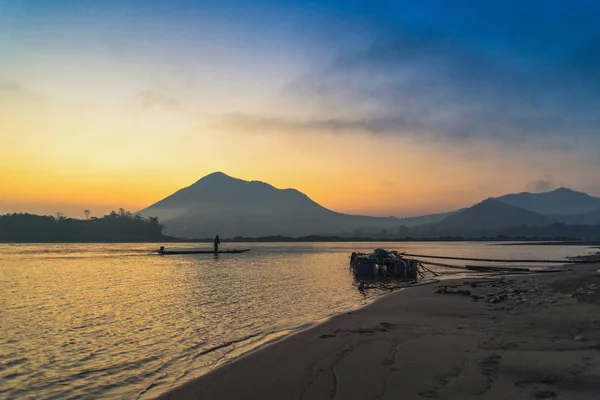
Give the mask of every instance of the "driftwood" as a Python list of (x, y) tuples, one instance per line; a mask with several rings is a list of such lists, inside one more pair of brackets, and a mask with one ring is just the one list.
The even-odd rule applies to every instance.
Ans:
[(435, 276), (439, 276), (439, 274), (433, 271), (432, 271), (424, 266), (421, 262), (419, 262), (419, 266), (424, 269), (424, 270), (429, 272)]
[(472, 293), (468, 290), (456, 289), (448, 289), (448, 286), (440, 286), (436, 289), (435, 293), (448, 294), (458, 294), (468, 296), (472, 295), (470, 294)]
[(464, 267), (442, 263), (425, 261), (420, 261), (421, 264), (424, 264), (449, 268), (463, 270), (466, 274), (467, 272), (476, 273), (500, 273), (501, 275), (516, 274), (529, 274), (562, 272), (565, 270), (531, 270), (527, 268), (494, 267), (482, 266), (468, 266)]
[(457, 269), (465, 270), (467, 268), (460, 266), (452, 265), (448, 264), (435, 262), (425, 261), (419, 260), (420, 263), (430, 265), (443, 267)]

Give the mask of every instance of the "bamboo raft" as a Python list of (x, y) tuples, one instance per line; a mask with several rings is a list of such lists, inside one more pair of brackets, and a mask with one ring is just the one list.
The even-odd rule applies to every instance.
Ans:
[(600, 253), (594, 255), (574, 257), (569, 257), (562, 260), (520, 259), (495, 259), (426, 255), (376, 249), (373, 253), (368, 254), (353, 252), (350, 258), (351, 269), (355, 276), (368, 277), (374, 277), (378, 276), (417, 280), (419, 275), (423, 276), (421, 269), (431, 273), (437, 277), (436, 273), (426, 268), (423, 264), (462, 270), (466, 272), (493, 273), (508, 273), (512, 274), (529, 273), (558, 272), (558, 269), (533, 269), (524, 267), (488, 266), (471, 265), (461, 266), (432, 261), (423, 260), (421, 258), (443, 260), (489, 262), (494, 263), (533, 263), (556, 264), (575, 264), (596, 263), (600, 262)]
[(377, 277), (392, 278), (400, 280), (418, 280), (419, 268), (419, 260), (408, 258), (395, 251), (388, 251), (381, 249), (376, 249), (373, 253), (369, 254), (353, 252), (350, 258), (350, 268), (355, 276), (368, 277)]

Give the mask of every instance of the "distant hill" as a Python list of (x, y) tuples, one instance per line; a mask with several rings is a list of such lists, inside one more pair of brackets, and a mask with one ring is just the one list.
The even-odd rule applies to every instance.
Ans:
[(600, 209), (600, 198), (594, 197), (584, 193), (565, 188), (560, 188), (553, 191), (542, 193), (527, 193), (511, 194), (495, 198), (507, 204), (544, 215), (559, 215), (559, 216), (580, 214), (592, 212)]
[(440, 222), (417, 228), (417, 232), (422, 232), (429, 231), (441, 234), (461, 234), (477, 232), (488, 232), (504, 230), (508, 228), (523, 226), (535, 227), (548, 226), (555, 222), (552, 218), (545, 216), (507, 204), (501, 201), (490, 198), (461, 211), (455, 213), (449, 216)]
[(589, 225), (595, 225), (600, 224), (600, 209), (585, 213), (573, 215), (558, 215), (553, 217), (557, 222), (561, 222), (566, 224)]
[(342, 235), (389, 232), (398, 232), (402, 225), (409, 226), (440, 221), (449, 214), (444, 214), (422, 217), (400, 219), (392, 217), (373, 217), (343, 214), (326, 209), (295, 189), (278, 189), (266, 183), (258, 181), (246, 181), (231, 177), (221, 172), (217, 172), (206, 176), (190, 186), (180, 190), (140, 212), (143, 216), (157, 216), (165, 227), (165, 234), (189, 238), (211, 237), (218, 234), (224, 237), (233, 237), (240, 236), (253, 237), (275, 235), (302, 236), (307, 235)]

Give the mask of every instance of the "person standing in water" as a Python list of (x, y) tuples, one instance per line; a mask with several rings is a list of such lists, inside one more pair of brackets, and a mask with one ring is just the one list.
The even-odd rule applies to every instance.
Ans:
[(219, 235), (216, 235), (216, 236), (213, 243), (214, 249), (214, 253), (217, 253), (220, 244), (220, 240)]

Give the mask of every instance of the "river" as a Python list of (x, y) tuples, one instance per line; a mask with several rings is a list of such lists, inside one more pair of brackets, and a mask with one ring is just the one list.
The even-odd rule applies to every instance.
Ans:
[[(380, 247), (421, 254), (497, 258), (531, 258), (556, 259), (593, 252), (590, 248), (579, 246), (499, 246), (495, 243), (412, 243), (340, 243), (224, 244), (223, 248), (251, 248), (252, 252), (232, 255), (194, 255), (160, 256), (147, 254), (158, 245), (146, 244), (0, 244), (0, 398), (20, 399), (123, 398), (153, 398), (174, 386), (201, 375), (263, 344), (309, 326), (330, 316), (359, 307), (388, 290), (360, 290), (348, 270), (348, 256), (354, 250), (367, 251)], [(207, 246), (200, 244), (169, 244), (170, 248), (196, 248)]]

